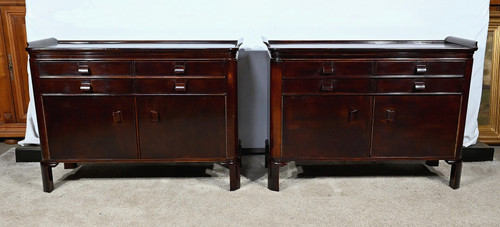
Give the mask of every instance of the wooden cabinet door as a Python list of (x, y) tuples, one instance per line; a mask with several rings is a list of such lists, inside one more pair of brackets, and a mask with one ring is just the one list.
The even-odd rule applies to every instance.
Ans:
[(283, 99), (283, 140), (282, 157), (287, 158), (322, 158), (329, 159), (353, 157), (368, 157), (370, 134), (371, 104), (371, 96), (285, 96)]
[(373, 136), (373, 142), (371, 156), (374, 157), (452, 157), (455, 155), (457, 134), (461, 102), (461, 95), (430, 95), (428, 96), (379, 96), (375, 97)]
[(50, 158), (54, 160), (63, 159), (75, 159), (79, 160), (100, 159), (133, 159), (137, 158), (137, 150), (135, 121), (134, 98), (123, 96), (106, 97), (92, 96), (45, 96), (42, 101), (43, 103), (43, 111), (46, 121), (46, 130), (49, 148)]
[(137, 97), (137, 110), (139, 127), (141, 158), (146, 159), (160, 159), (181, 158), (189, 159), (195, 157), (200, 160), (213, 158), (220, 159), (226, 157), (226, 119), (225, 96), (171, 95), (173, 96), (149, 96)]
[(11, 91), (10, 100), (13, 106), (12, 119), (6, 122), (26, 122), (26, 118), (29, 99), (27, 64), (28, 55), (25, 49), (27, 45), (25, 22), (25, 6), (4, 6), (0, 8), (5, 46), (5, 56), (2, 57), (7, 60), (6, 62), (8, 69), (9, 67), (8, 73), (11, 89), (7, 89)]

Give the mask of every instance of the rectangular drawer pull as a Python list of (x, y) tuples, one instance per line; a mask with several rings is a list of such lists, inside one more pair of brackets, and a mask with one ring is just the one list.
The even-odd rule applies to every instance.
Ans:
[(425, 83), (423, 82), (414, 82), (414, 90), (417, 91), (425, 91), (426, 87)]
[(78, 73), (82, 75), (88, 75), (90, 74), (90, 70), (89, 66), (85, 64), (86, 65), (79, 65), (78, 68)]
[(322, 68), (322, 74), (325, 75), (329, 75), (334, 73), (333, 62), (324, 62)]
[(116, 123), (120, 123), (122, 120), (122, 115), (121, 111), (115, 111), (112, 113), (113, 119), (113, 121)]
[(353, 121), (357, 119), (358, 114), (358, 110), (356, 109), (353, 109), (349, 110), (349, 121)]
[(321, 91), (330, 92), (334, 90), (334, 81), (331, 79), (323, 79), (322, 82), (321, 87)]
[(186, 68), (184, 63), (183, 62), (181, 63), (176, 62), (174, 68), (174, 73), (177, 74), (185, 74)]
[(82, 82), (80, 86), (80, 90), (84, 92), (92, 92), (92, 86), (90, 82)]
[(395, 111), (390, 109), (387, 109), (386, 112), (386, 121), (389, 122), (393, 122), (395, 118)]
[(419, 74), (423, 74), (427, 72), (427, 70), (426, 65), (417, 65), (416, 68), (416, 73)]
[(160, 121), (159, 120), (159, 115), (158, 111), (156, 111), (152, 110), (151, 112), (150, 110), (151, 117), (151, 121), (156, 122)]
[(175, 91), (186, 91), (187, 89), (186, 82), (176, 82), (175, 85)]

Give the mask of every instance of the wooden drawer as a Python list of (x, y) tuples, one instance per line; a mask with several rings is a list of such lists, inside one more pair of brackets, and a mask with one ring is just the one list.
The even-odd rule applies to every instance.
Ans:
[(303, 93), (318, 92), (338, 92), (361, 93), (372, 92), (372, 79), (329, 79), (287, 79), (283, 80), (283, 93), (298, 93), (305, 92)]
[(406, 93), (429, 92), (463, 92), (464, 88), (464, 79), (376, 79), (376, 92), (382, 93), (389, 92), (402, 92)]
[(373, 61), (285, 61), (282, 68), (284, 77), (324, 76), (352, 76), (373, 75)]
[(40, 93), (56, 93), (71, 94), (94, 93), (124, 94), (134, 92), (134, 85), (133, 80), (129, 79), (41, 79), (40, 82), (39, 89)]
[(226, 92), (226, 79), (160, 79), (149, 79), (141, 78), (136, 80), (136, 93), (152, 94), (173, 93), (184, 93), (207, 94), (218, 94)]
[(465, 72), (465, 65), (466, 65), (464, 61), (380, 61), (376, 63), (377, 75), (463, 75)]
[(191, 76), (226, 76), (225, 65), (225, 61), (139, 61), (135, 63), (136, 76), (164, 76), (173, 75), (184, 76), (182, 75)]
[(127, 61), (38, 61), (39, 68), (39, 72), (40, 76), (49, 76), (53, 75), (58, 76), (79, 76), (83, 75), (104, 76), (132, 76), (132, 66), (131, 62)]

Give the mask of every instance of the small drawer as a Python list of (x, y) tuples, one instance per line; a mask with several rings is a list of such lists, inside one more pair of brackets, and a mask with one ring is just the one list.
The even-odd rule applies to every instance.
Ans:
[(283, 64), (283, 75), (286, 77), (327, 76), (354, 76), (373, 75), (373, 61), (284, 61)]
[(88, 75), (97, 76), (132, 76), (132, 66), (131, 62), (125, 61), (40, 61), (38, 63), (40, 76), (84, 76)]
[(309, 93), (322, 92), (327, 93), (331, 92), (354, 93), (363, 93), (372, 92), (372, 79), (333, 79), (327, 78), (325, 79), (287, 79), (283, 80), (283, 93)]
[(134, 85), (133, 80), (129, 79), (40, 79), (40, 83), (39, 87), (40, 93), (52, 93), (75, 94), (82, 94), (86, 93), (90, 94), (94, 93), (113, 94), (119, 94), (134, 93)]
[(435, 61), (380, 61), (376, 63), (377, 75), (463, 75), (465, 72), (465, 61), (448, 61), (450, 62), (442, 61), (441, 62)]
[(225, 61), (139, 61), (135, 63), (136, 76), (182, 76), (184, 75), (189, 76), (226, 76), (225, 67)]
[(399, 92), (406, 93), (431, 92), (463, 92), (464, 86), (464, 79), (377, 79), (375, 83), (376, 83), (376, 92), (381, 93)]
[(160, 79), (151, 79), (138, 78), (136, 81), (136, 93), (150, 94), (177, 93), (202, 94), (220, 94), (226, 92), (226, 79)]

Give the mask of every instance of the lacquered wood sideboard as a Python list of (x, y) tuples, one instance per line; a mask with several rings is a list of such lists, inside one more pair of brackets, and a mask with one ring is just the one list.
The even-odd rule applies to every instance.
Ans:
[(28, 47), (42, 151), (41, 171), (44, 191), (49, 193), (54, 189), (52, 168), (61, 162), (70, 167), (77, 163), (154, 163), (177, 162), (218, 162), (230, 168), (230, 191), (240, 188), (240, 157), (237, 140), (237, 90), (236, 81), (237, 53), (240, 43), (236, 41), (59, 41), (53, 38), (28, 43)]
[(477, 42), (449, 36), (445, 40), (431, 41), (264, 41), (268, 47), (271, 55), (271, 119), (270, 152), (267, 157), (268, 173), (268, 189), (279, 191), (279, 167), (291, 161), (323, 162), (334, 161), (379, 161), (422, 160), (434, 164), (438, 160), (444, 160), (451, 164), (451, 174), (449, 184), (453, 189), (459, 189), (462, 165), (461, 153), (474, 52), (477, 48)]

